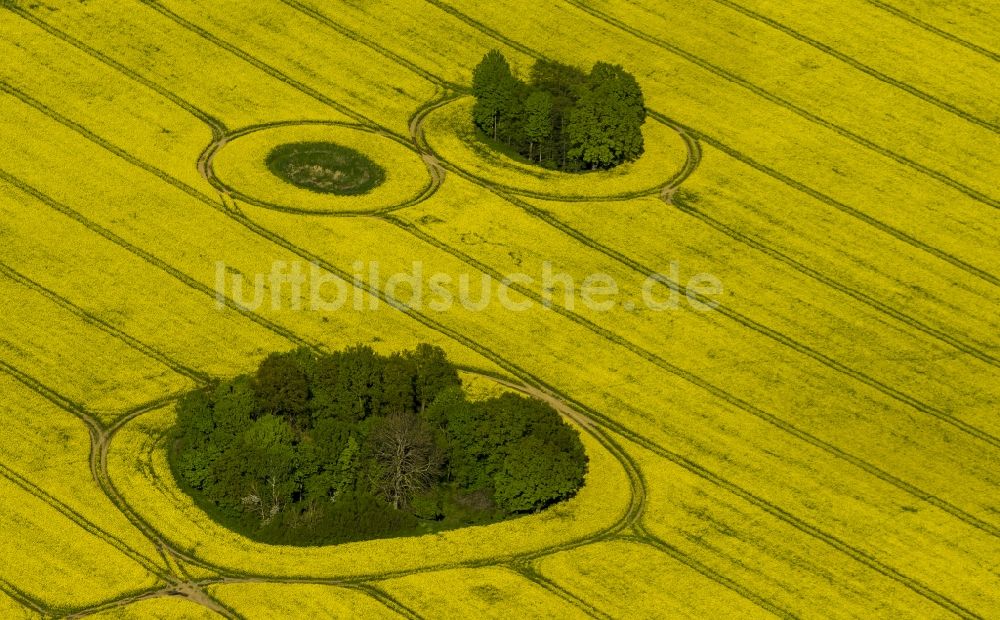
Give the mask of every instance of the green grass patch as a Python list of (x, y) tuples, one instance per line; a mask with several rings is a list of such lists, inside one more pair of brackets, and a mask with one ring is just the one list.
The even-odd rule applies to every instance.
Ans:
[(266, 159), (266, 165), (271, 172), (288, 183), (313, 192), (340, 195), (358, 195), (366, 193), (381, 184), (385, 179), (385, 170), (369, 158), (356, 150), (330, 142), (298, 142), (279, 145), (270, 151)]

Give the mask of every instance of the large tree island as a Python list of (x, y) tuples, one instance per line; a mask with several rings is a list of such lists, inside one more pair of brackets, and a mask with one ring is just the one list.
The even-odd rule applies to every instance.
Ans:
[(176, 440), (170, 452), (172, 466), (183, 487), (218, 521), (256, 540), (284, 544), (325, 544), (390, 536), (409, 535), (495, 521), (539, 510), (573, 495), (583, 483), (587, 460), (578, 436), (547, 403), (510, 393), (474, 403), (465, 397), (457, 371), (438, 347), (422, 344), (412, 351), (382, 357), (365, 345), (326, 355), (306, 349), (269, 355), (254, 375), (245, 375), (192, 392), (179, 402)]

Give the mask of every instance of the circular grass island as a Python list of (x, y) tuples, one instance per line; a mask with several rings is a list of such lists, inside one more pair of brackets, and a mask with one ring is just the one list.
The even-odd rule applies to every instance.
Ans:
[(366, 127), (329, 122), (290, 122), (248, 128), (237, 131), (211, 144), (203, 155), (206, 178), (219, 190), (245, 204), (299, 214), (363, 215), (393, 210), (420, 200), (436, 188), (424, 160), (405, 142)]
[(371, 159), (358, 151), (332, 142), (308, 141), (281, 144), (273, 148), (264, 162), (273, 174), (291, 184), (318, 193), (348, 196), (365, 194), (385, 181), (385, 170)]

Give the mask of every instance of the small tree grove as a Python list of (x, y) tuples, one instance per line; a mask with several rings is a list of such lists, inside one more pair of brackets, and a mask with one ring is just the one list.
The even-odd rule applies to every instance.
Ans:
[(549, 168), (567, 171), (607, 169), (638, 158), (644, 151), (642, 129), (646, 116), (643, 93), (636, 79), (619, 65), (597, 62), (588, 75), (573, 66), (546, 60), (538, 60), (532, 68), (530, 81), (526, 83), (515, 76), (506, 58), (496, 49), (486, 54), (473, 73), (472, 88), (475, 101), (472, 120), (483, 137), (533, 163)]

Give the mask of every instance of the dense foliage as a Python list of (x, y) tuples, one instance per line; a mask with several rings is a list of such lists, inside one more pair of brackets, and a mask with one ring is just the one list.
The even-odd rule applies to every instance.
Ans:
[(532, 68), (530, 82), (526, 83), (515, 76), (501, 51), (493, 50), (487, 54), (473, 72), (473, 91), (476, 101), (473, 111), (473, 121), (484, 136), (533, 162), (549, 168), (570, 171), (610, 168), (639, 157), (644, 149), (641, 128), (646, 116), (643, 94), (635, 78), (620, 66), (598, 61), (588, 75), (574, 67), (553, 61), (538, 60)]
[(382, 183), (385, 178), (385, 170), (369, 158), (356, 150), (329, 142), (296, 142), (278, 145), (268, 154), (265, 163), (272, 173), (294, 185), (314, 192), (341, 195), (356, 195), (365, 193)]
[(172, 465), (183, 486), (218, 520), (258, 540), (291, 544), (320, 544), (424, 532), (493, 521), (542, 508), (573, 495), (583, 482), (587, 459), (578, 436), (547, 403), (510, 394), (478, 402), (467, 401), (456, 370), (438, 347), (421, 344), (414, 351), (383, 357), (364, 345), (327, 355), (304, 349), (268, 356), (254, 375), (245, 375), (192, 392), (179, 402), (177, 436), (171, 454)]

